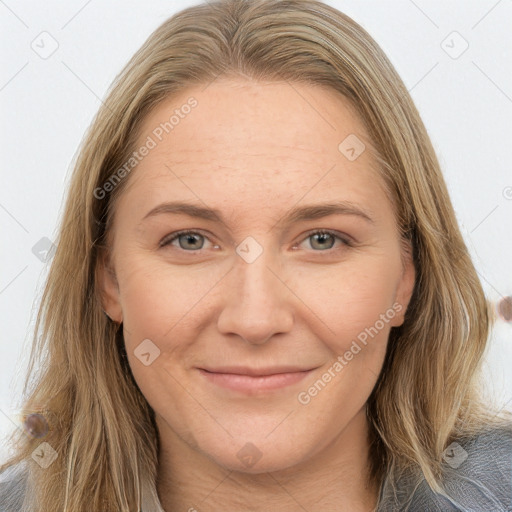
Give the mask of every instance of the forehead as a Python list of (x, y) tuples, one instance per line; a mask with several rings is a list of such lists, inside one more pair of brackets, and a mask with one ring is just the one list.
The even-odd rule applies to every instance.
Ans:
[(294, 151), (298, 158), (304, 158), (304, 153), (329, 155), (336, 158), (340, 156), (338, 146), (348, 135), (356, 135), (361, 139), (369, 139), (364, 126), (351, 104), (340, 94), (330, 88), (286, 82), (256, 82), (227, 80), (223, 79), (206, 85), (192, 87), (163, 101), (147, 115), (141, 126), (139, 142), (143, 142), (146, 136), (152, 135), (159, 145), (177, 152), (191, 151), (198, 155), (204, 154), (204, 150), (211, 151), (213, 145), (220, 145), (224, 150), (254, 147), (265, 150), (265, 155), (272, 156), (285, 155), (289, 158)]
[(224, 203), (260, 211), (263, 200), (274, 199), (276, 207), (296, 202), (307, 195), (309, 201), (339, 199), (344, 193), (351, 201), (383, 194), (383, 184), (378, 174), (371, 149), (371, 142), (361, 120), (347, 100), (335, 91), (317, 86), (284, 82), (253, 82), (242, 80), (217, 80), (210, 84), (191, 87), (160, 102), (144, 120), (139, 131), (137, 149), (151, 140), (152, 147), (137, 165), (129, 178), (129, 186), (126, 192), (132, 205), (181, 198), (194, 199), (222, 208)]

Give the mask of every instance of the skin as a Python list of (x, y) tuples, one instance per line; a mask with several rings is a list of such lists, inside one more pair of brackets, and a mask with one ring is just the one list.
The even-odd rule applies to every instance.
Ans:
[[(158, 491), (164, 510), (232, 511), (369, 511), (376, 505), (379, 487), (367, 484), (369, 454), (365, 405), (382, 367), (390, 328), (401, 324), (414, 287), (414, 266), (400, 239), (393, 208), (377, 171), (365, 126), (344, 98), (328, 89), (303, 84), (269, 83), (227, 78), (206, 86), (190, 88), (158, 105), (143, 121), (138, 148), (156, 127), (192, 96), (199, 102), (132, 171), (115, 210), (111, 256), (102, 269), (103, 306), (113, 321), (122, 322), (128, 357), (137, 384), (155, 412), (160, 440)], [(315, 369), (298, 383), (272, 391), (237, 392), (217, 386), (198, 371), (203, 366), (242, 365), (260, 368), (279, 364)], [(308, 390), (351, 346), (356, 337), (389, 310), (396, 312), (344, 367), (306, 404), (299, 403), (298, 394)], [(346, 200), (372, 214), (373, 223), (357, 215), (333, 214), (320, 218), (284, 223), (284, 216), (294, 207), (327, 203)], [(165, 212), (142, 219), (158, 204), (179, 200), (219, 210), (226, 223)], [(352, 162), (337, 147), (351, 133), (366, 143), (366, 150)], [(235, 249), (250, 235), (264, 251), (250, 264)], [(146, 367), (134, 351), (147, 338), (161, 353)], [(161, 248), (158, 243), (168, 235), (186, 228), (197, 232), (196, 238), (182, 237)], [(318, 238), (314, 230), (333, 230), (337, 237)], [(251, 464), (237, 455), (248, 451), (257, 461)]]

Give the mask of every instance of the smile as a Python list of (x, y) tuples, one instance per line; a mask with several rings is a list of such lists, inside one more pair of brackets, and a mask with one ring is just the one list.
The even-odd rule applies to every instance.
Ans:
[(301, 381), (315, 369), (301, 370), (290, 370), (286, 371), (241, 369), (233, 370), (220, 370), (216, 369), (215, 371), (198, 368), (200, 374), (212, 384), (225, 388), (244, 393), (252, 393), (262, 391), (274, 391), (292, 385)]

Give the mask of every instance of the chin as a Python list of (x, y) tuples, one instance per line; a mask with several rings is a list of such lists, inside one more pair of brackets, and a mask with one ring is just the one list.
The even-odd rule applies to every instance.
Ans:
[[(259, 474), (284, 470), (300, 463), (308, 457), (304, 444), (290, 444), (290, 435), (287, 441), (283, 438), (279, 441), (275, 439), (271, 440), (263, 436), (252, 441), (231, 438), (228, 444), (211, 446), (206, 450), (204, 446), (201, 451), (216, 464), (230, 471), (248, 474)], [(298, 446), (303, 450), (297, 451)]]

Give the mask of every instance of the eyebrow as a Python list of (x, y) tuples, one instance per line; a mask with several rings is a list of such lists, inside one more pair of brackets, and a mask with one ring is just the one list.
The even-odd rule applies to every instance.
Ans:
[[(357, 216), (372, 224), (376, 224), (372, 212), (360, 206), (348, 201), (339, 201), (335, 202), (297, 207), (291, 210), (282, 218), (276, 223), (287, 225), (306, 220), (313, 220), (336, 214), (341, 215)], [(154, 216), (162, 214), (180, 214), (211, 221), (219, 223), (227, 227), (227, 223), (219, 210), (209, 208), (186, 202), (177, 201), (163, 203), (150, 210), (144, 217), (142, 221)]]

